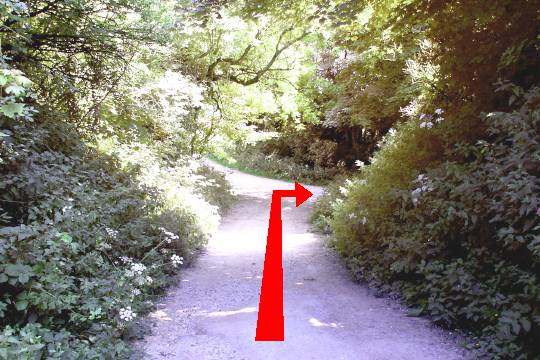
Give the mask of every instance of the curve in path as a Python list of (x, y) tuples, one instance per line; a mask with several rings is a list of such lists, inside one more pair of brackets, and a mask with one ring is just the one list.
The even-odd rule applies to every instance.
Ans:
[(372, 296), (366, 287), (353, 282), (339, 258), (324, 246), (324, 238), (310, 231), (309, 216), (314, 198), (322, 193), (322, 188), (311, 186), (306, 187), (316, 195), (297, 209), (294, 205), (294, 198), (283, 199), (283, 242), (285, 342), (254, 342), (255, 331), (267, 232), (271, 190), (292, 188), (292, 183), (252, 176), (213, 164), (219, 170), (224, 171), (240, 199), (224, 218), (219, 230), (210, 241), (206, 251), (192, 266), (182, 272), (179, 282), (157, 306), (157, 310), (150, 315), (154, 327), (152, 333), (136, 345), (145, 349), (148, 359), (296, 359), (355, 359), (378, 360), (463, 359), (466, 355), (453, 336), (433, 326), (425, 318), (407, 317), (406, 312), (396, 301)]

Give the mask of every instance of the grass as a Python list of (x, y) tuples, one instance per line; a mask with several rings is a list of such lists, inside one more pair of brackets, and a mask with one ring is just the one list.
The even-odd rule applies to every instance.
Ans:
[(276, 169), (272, 171), (266, 169), (253, 167), (236, 160), (232, 161), (222, 157), (218, 157), (212, 154), (207, 155), (207, 157), (212, 160), (226, 167), (237, 170), (244, 173), (256, 176), (291, 182), (297, 181), (307, 185), (325, 186), (329, 184), (332, 179), (315, 179), (307, 177), (302, 174), (296, 177), (285, 174)]

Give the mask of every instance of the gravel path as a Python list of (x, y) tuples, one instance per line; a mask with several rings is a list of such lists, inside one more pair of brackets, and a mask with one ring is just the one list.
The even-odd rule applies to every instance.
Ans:
[[(271, 190), (276, 189), (293, 189), (292, 183), (252, 176), (214, 165), (226, 173), (240, 199), (224, 218), (219, 230), (210, 242), (206, 251), (192, 266), (182, 272), (178, 285), (157, 306), (157, 310), (149, 316), (154, 325), (152, 334), (135, 345), (145, 349), (147, 359), (296, 359), (355, 359), (362, 360), (411, 359), (465, 359), (465, 353), (450, 334), (433, 326), (425, 319), (406, 316), (406, 310), (393, 300), (373, 297), (366, 287), (353, 282), (339, 258), (324, 246), (324, 238), (310, 231), (309, 216), (314, 197), (296, 209), (293, 198), (283, 200), (283, 247), (285, 342), (255, 342), (254, 339), (267, 231)], [(307, 186), (316, 195), (323, 193), (320, 187)]]

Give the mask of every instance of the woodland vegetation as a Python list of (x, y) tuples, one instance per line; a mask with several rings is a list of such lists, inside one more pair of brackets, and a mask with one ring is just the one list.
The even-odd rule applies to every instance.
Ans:
[(540, 4), (538, 0), (455, 1), (433, 0), (305, 0), (301, 1), (179, 0), (1, 0), (0, 15), (0, 359), (76, 359), (127, 358), (132, 354), (128, 341), (142, 332), (138, 321), (172, 280), (176, 270), (202, 247), (233, 200), (228, 183), (201, 160), (203, 156), (266, 175), (329, 185), (312, 218), (320, 230), (333, 233), (332, 245), (341, 253), (355, 276), (383, 294), (397, 296), (411, 307), (410, 316), (427, 316), (440, 326), (463, 331), (475, 356), (490, 359), (534, 359), (540, 356), (540, 140)]

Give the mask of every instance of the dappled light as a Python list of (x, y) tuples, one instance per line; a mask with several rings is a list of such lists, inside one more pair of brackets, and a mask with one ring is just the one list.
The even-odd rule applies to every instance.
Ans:
[(241, 309), (237, 310), (225, 311), (203, 312), (199, 313), (198, 315), (202, 316), (213, 317), (223, 317), (236, 315), (248, 313), (252, 313), (257, 311), (257, 308), (253, 307), (248, 307)]
[(302, 234), (295, 234), (285, 235), (283, 239), (283, 252), (293, 251), (297, 251), (295, 252), (301, 251), (303, 246), (316, 242), (318, 239), (317, 235), (310, 233), (304, 233)]
[[(540, 266), (540, 12), (539, 0), (448, 1), (444, 0), (1, 0), (0, 15), (0, 360), (23, 359), (307, 359), (534, 359), (538, 353)], [(261, 284), (274, 284), (262, 299), (280, 300), (283, 268), (285, 343), (282, 337), (280, 301), (269, 307), (260, 304)], [(254, 340), (259, 318), (278, 326), (278, 336)], [(273, 195), (284, 196), (280, 205), (270, 210)]]
[(343, 325), (333, 322), (326, 323), (318, 320), (315, 318), (310, 318), (309, 321), (310, 324), (315, 327), (320, 327), (324, 328), (325, 327), (334, 328), (338, 328), (343, 327)]
[[(227, 231), (223, 231), (219, 233), (219, 239), (210, 245), (212, 249), (221, 255), (231, 256), (254, 252), (259, 252), (266, 248), (266, 232), (262, 232), (260, 228), (251, 230), (247, 229), (243, 230), (240, 236), (235, 230)], [(317, 241), (317, 235), (307, 232), (300, 234), (285, 234), (283, 237), (283, 252), (298, 251), (304, 246)]]
[(157, 310), (155, 311), (150, 313), (149, 316), (154, 319), (162, 321), (170, 321), (172, 320), (167, 313), (161, 310)]

